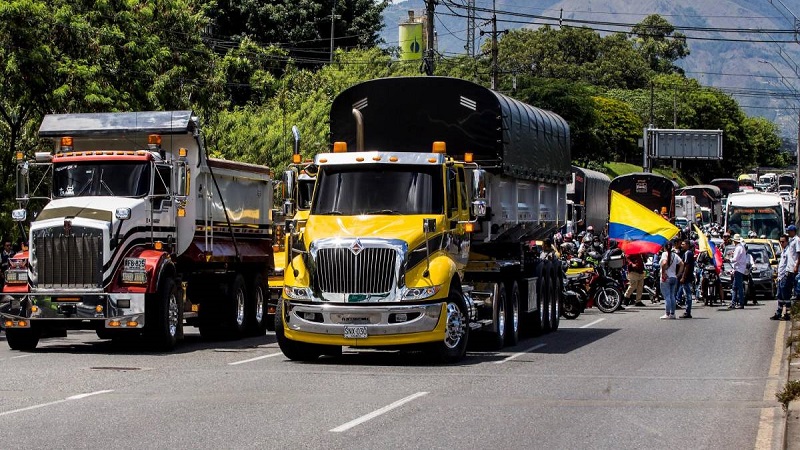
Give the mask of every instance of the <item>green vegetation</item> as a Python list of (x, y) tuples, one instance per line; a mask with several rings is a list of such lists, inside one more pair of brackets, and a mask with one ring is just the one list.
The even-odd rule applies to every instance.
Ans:
[[(354, 83), (378, 77), (419, 75), (420, 62), (398, 62), (388, 50), (377, 47), (377, 35), (386, 1), (296, 0), (142, 0), (134, 3), (121, 0), (7, 0), (0, 5), (0, 145), (0, 235), (14, 231), (8, 215), (13, 207), (14, 155), (17, 150), (30, 155), (51, 145), (36, 138), (37, 127), (46, 113), (188, 109), (196, 111), (203, 122), (209, 147), (215, 156), (267, 165), (279, 172), (289, 161), (291, 126), (300, 128), (304, 157), (329, 149), (327, 116), (333, 97)], [(519, 99), (560, 114), (570, 123), (573, 162), (602, 171), (605, 162), (609, 175), (641, 170), (610, 161), (639, 163), (641, 157), (637, 142), (644, 126), (651, 122), (651, 91), (654, 126), (724, 130), (725, 162), (696, 163), (685, 168), (679, 183), (739, 173), (756, 164), (785, 165), (775, 127), (762, 119), (746, 117), (733, 98), (685, 77), (674, 63), (690, 53), (685, 40), (665, 19), (654, 14), (633, 27), (630, 34), (618, 33), (602, 36), (590, 29), (572, 27), (519, 29), (502, 36), (499, 42), (500, 90)], [(478, 58), (438, 56), (435, 75), (461, 77), (489, 86), (490, 63), (486, 47)], [(330, 14), (335, 14), (336, 50), (331, 64), (329, 48)]]
[[(642, 166), (626, 163), (610, 162), (604, 164), (600, 170), (611, 178), (630, 173), (642, 172)], [(671, 168), (655, 168), (653, 172), (674, 180), (681, 186), (696, 184), (696, 180), (690, 179), (680, 171), (673, 172)]]

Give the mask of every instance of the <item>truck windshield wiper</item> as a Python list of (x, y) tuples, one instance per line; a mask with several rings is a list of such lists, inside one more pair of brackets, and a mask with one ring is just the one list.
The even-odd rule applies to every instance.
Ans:
[(380, 210), (374, 210), (368, 211), (363, 214), (367, 215), (398, 215), (402, 214), (398, 211), (390, 209), (382, 209)]
[(328, 210), (330, 211), (320, 212), (315, 214), (322, 215), (342, 215), (344, 214), (340, 211), (336, 210)]

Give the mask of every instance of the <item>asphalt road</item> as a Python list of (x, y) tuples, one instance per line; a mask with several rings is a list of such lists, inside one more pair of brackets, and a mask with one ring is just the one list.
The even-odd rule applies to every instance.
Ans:
[(66, 338), (42, 340), (36, 352), (13, 352), (0, 342), (0, 448), (192, 448), (227, 449), (250, 448), (549, 448), (657, 448), (728, 449), (779, 448), (782, 412), (773, 394), (785, 379), (785, 358), (782, 352), (788, 323), (768, 320), (775, 303), (761, 301), (761, 305), (731, 312), (717, 307), (695, 307), (693, 320), (658, 320), (663, 311), (656, 305), (608, 314), (591, 309), (574, 321), (562, 320), (562, 329), (550, 335), (522, 340), (518, 346), (499, 352), (472, 350), (463, 364), (431, 367), (418, 353), (346, 350), (341, 358), (324, 358), (315, 363), (294, 363), (282, 357), (273, 335), (234, 342), (203, 342), (194, 328), (187, 330), (187, 341), (173, 354), (152, 354), (116, 347), (88, 332), (73, 332)]

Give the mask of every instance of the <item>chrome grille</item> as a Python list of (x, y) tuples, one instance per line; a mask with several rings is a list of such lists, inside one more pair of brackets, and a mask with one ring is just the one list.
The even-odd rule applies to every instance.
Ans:
[(322, 292), (333, 293), (358, 293), (369, 294), (386, 293), (391, 291), (395, 276), (395, 264), (397, 252), (390, 248), (363, 248), (358, 254), (354, 254), (349, 248), (324, 248), (318, 250), (316, 263), (318, 286)]
[(34, 238), (34, 246), (33, 250), (36, 261), (36, 271), (38, 275), (38, 288), (95, 288), (101, 285), (102, 276), (101, 237), (89, 235), (73, 236), (39, 236)]

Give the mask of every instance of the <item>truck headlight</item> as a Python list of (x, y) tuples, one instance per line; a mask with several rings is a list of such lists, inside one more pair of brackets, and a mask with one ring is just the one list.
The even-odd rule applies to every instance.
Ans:
[(14, 269), (6, 271), (5, 276), (5, 284), (27, 284), (28, 280), (27, 271), (23, 270), (12, 270)]
[(437, 294), (440, 290), (442, 286), (437, 285), (433, 286), (416, 288), (407, 288), (403, 294), (402, 299), (405, 300), (419, 300), (429, 298)]
[(306, 287), (302, 287), (284, 286), (283, 292), (286, 298), (293, 300), (312, 300), (312, 293), (311, 289)]

